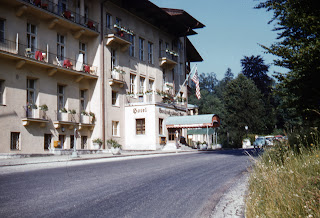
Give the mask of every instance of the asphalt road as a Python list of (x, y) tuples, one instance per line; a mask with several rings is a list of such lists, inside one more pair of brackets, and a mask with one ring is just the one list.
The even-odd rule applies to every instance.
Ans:
[(222, 194), (242, 175), (251, 164), (250, 159), (242, 150), (203, 152), (164, 156), (159, 156), (147, 158), (95, 163), (72, 166), (65, 165), (65, 167), (49, 168), (38, 166), (38, 170), (28, 170), (7, 174), (0, 174), (0, 217), (138, 217), (209, 217)]

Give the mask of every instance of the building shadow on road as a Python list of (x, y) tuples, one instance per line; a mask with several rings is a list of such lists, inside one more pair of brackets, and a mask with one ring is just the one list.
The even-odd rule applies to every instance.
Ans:
[(204, 155), (224, 155), (242, 156), (249, 156), (256, 157), (260, 156), (263, 152), (263, 149), (256, 149), (253, 148), (249, 149), (232, 149), (214, 150), (199, 150), (199, 154)]

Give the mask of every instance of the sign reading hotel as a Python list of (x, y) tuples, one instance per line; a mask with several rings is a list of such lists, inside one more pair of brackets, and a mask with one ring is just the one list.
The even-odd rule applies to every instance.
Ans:
[(166, 114), (172, 116), (183, 116), (185, 115), (181, 112), (178, 112), (170, 110), (166, 110), (161, 108), (159, 108), (159, 113)]
[(133, 112), (134, 114), (139, 113), (146, 113), (147, 112), (147, 108), (140, 108), (136, 109), (138, 108), (133, 108)]

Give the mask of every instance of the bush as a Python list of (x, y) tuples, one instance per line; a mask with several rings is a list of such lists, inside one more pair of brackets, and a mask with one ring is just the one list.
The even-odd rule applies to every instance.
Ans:
[(121, 148), (123, 146), (117, 142), (117, 141), (112, 139), (108, 139), (107, 142), (108, 145), (110, 145), (110, 147), (119, 148), (117, 147)]
[[(288, 142), (297, 144), (290, 144), (287, 142), (278, 143), (273, 147), (266, 149), (256, 162), (249, 180), (249, 192), (246, 204), (246, 217), (320, 217), (320, 163), (319, 159), (320, 153), (320, 146), (319, 133), (317, 129), (313, 129), (308, 132), (295, 133), (289, 136), (295, 138)], [(314, 140), (310, 143), (309, 139)]]

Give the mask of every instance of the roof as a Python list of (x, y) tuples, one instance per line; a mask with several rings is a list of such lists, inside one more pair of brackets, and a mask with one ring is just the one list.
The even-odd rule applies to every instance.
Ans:
[(203, 115), (183, 116), (175, 116), (167, 117), (165, 121), (167, 129), (168, 128), (194, 128), (213, 127), (219, 127), (220, 125), (220, 120), (218, 116), (214, 114), (203, 114)]
[(191, 104), (187, 104), (187, 108), (190, 109), (200, 108), (199, 107), (199, 106)]
[(186, 38), (186, 43), (187, 57), (187, 61), (192, 62), (200, 62), (204, 60), (202, 58), (196, 49), (188, 38)]
[[(196, 28), (201, 28), (201, 25), (195, 25), (198, 21), (191, 16), (187, 12), (182, 13), (182, 16), (174, 16), (147, 0), (120, 0), (122, 1), (116, 0), (106, 0), (124, 9), (138, 17), (159, 28), (166, 32), (170, 33), (179, 37), (181, 36), (185, 36), (197, 34), (193, 29)], [(194, 26), (188, 26), (192, 24)]]
[(187, 26), (193, 29), (202, 28), (206, 26), (200, 22), (193, 17), (188, 13), (185, 11), (181, 9), (163, 8), (161, 8), (165, 11), (170, 15), (175, 17), (176, 19), (182, 23), (183, 23)]
[(213, 135), (214, 133), (214, 129), (212, 128), (201, 128), (197, 129), (190, 129), (187, 131), (187, 135), (206, 135), (208, 131), (208, 135)]

